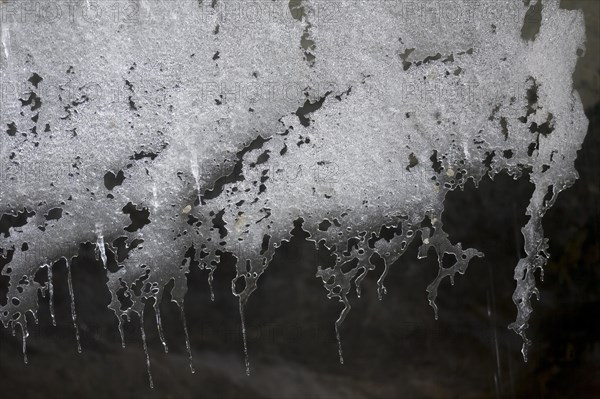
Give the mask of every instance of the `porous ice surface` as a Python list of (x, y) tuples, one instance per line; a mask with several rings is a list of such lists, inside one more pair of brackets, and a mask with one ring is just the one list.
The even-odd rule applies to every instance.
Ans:
[[(578, 178), (573, 164), (588, 126), (579, 97), (571, 86), (576, 60), (584, 51), (583, 13), (560, 9), (558, 0), (433, 2), (296, 0), (247, 2), (218, 0), (165, 0), (50, 2), (2, 1), (0, 62), (2, 85), (0, 148), (1, 164), (0, 213), (21, 221), (2, 235), (0, 245), (6, 264), (0, 275), (9, 281), (7, 298), (0, 298), (0, 318), (5, 328), (21, 329), (25, 351), (28, 313), (36, 317), (39, 291), (52, 297), (52, 265), (63, 257), (68, 265), (81, 243), (94, 242), (106, 269), (112, 308), (121, 325), (133, 315), (142, 318), (144, 303), (152, 298), (160, 330), (159, 304), (168, 283), (185, 327), (184, 300), (190, 263), (196, 261), (209, 272), (209, 283), (223, 253), (230, 252), (238, 259), (231, 292), (239, 298), (240, 316), (279, 245), (290, 238), (293, 222), (299, 219), (315, 245), (327, 247), (336, 257), (335, 267), (314, 266), (330, 297), (343, 303), (336, 333), (350, 309), (349, 298), (380, 258), (386, 266), (378, 281), (378, 294), (384, 295), (387, 270), (416, 238), (421, 258), (433, 247), (440, 263), (438, 277), (425, 289), (437, 318), (436, 291), (443, 278), (464, 274), (471, 259), (483, 253), (451, 242), (441, 223), (446, 193), (505, 170), (516, 178), (526, 173), (535, 185), (522, 231), (526, 254), (515, 267), (517, 319), (509, 327), (522, 336), (524, 357), (530, 344), (525, 334), (537, 290), (535, 273), (548, 262), (541, 219), (560, 193)], [(455, 264), (444, 268), (443, 254), (454, 255)], [(118, 259), (116, 247), (127, 245), (127, 258)], [(49, 275), (44, 285), (34, 280), (39, 271)], [(534, 24), (533, 37), (522, 35), (528, 23)], [(76, 302), (72, 296), (72, 315), (76, 331)]]

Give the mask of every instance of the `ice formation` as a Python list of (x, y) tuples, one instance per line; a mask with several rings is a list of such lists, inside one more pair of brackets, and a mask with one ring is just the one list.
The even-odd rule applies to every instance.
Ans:
[[(335, 267), (314, 266), (330, 297), (344, 305), (335, 327), (343, 362), (339, 329), (350, 309), (349, 300), (379, 257), (386, 263), (377, 285), (381, 298), (388, 269), (417, 238), (421, 258), (433, 247), (439, 260), (439, 273), (426, 291), (437, 318), (436, 295), (440, 281), (465, 273), (470, 260), (484, 255), (475, 249), (452, 244), (440, 221), (447, 192), (506, 170), (516, 178), (526, 171), (535, 188), (527, 209), (528, 223), (522, 228), (526, 255), (515, 267), (517, 319), (509, 327), (522, 336), (524, 357), (530, 344), (526, 336), (532, 296), (538, 294), (535, 274), (548, 259), (541, 219), (560, 193), (578, 178), (573, 163), (588, 126), (579, 97), (571, 85), (577, 57), (584, 53), (583, 13), (561, 9), (557, 0), (469, 1), (305, 0), (267, 1), (194, 0), (68, 1), (1, 1), (1, 49), (0, 214), (14, 222), (0, 239), (4, 264), (1, 283), (8, 282), (6, 297), (0, 299), (0, 318), (4, 327), (21, 332), (26, 355), (27, 312), (36, 317), (39, 291), (53, 298), (53, 263), (76, 256), (81, 243), (94, 243), (105, 270), (119, 328), (134, 315), (143, 320), (144, 301), (153, 300), (160, 336), (165, 346), (158, 309), (168, 283), (185, 327), (184, 298), (187, 288), (186, 275), (193, 260), (211, 276), (226, 251), (238, 258), (232, 292), (237, 296), (243, 324), (245, 306), (279, 245), (290, 238), (294, 221), (300, 220), (315, 246), (327, 247), (336, 257)], [(77, 338), (76, 300), (71, 296), (72, 317)], [(48, 273), (45, 285), (33, 280), (38, 272)], [(445, 253), (455, 258), (452, 267), (442, 265)], [(523, 35), (525, 25), (534, 24), (533, 35)], [(117, 257), (117, 246), (124, 248), (127, 256)], [(243, 328), (247, 372), (250, 366)], [(192, 367), (187, 328), (185, 337)]]

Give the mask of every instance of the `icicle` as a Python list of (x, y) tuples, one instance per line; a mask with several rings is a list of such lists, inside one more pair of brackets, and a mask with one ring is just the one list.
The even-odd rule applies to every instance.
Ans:
[(528, 361), (528, 347), (529, 345), (527, 340), (522, 346), (522, 348), (521, 352), (525, 363), (529, 362)]
[(247, 334), (245, 325), (244, 308), (244, 303), (240, 296), (239, 303), (239, 310), (241, 321), (242, 334), (244, 351), (245, 361), (246, 373), (249, 377), (250, 373), (250, 364), (248, 351), (247, 340)]
[(367, 266), (363, 270), (361, 274), (357, 277), (355, 281), (357, 297), (361, 299), (361, 292), (362, 294), (361, 285), (363, 280), (366, 276), (369, 270), (373, 270)]
[(209, 273), (208, 281), (211, 298), (211, 301), (214, 302), (215, 300), (215, 296), (213, 286), (213, 282), (214, 278), (213, 275), (214, 271), (214, 267), (213, 269), (212, 267)]
[(345, 318), (350, 311), (351, 307), (347, 298), (345, 294), (341, 294), (340, 301), (344, 304), (344, 308), (335, 323), (335, 327), (336, 337), (338, 344), (338, 349), (340, 364), (344, 364), (342, 345), (339, 330)]
[(181, 303), (181, 304), (177, 302), (178, 305), (180, 309), (181, 317), (184, 330), (185, 338), (186, 342), (186, 346), (188, 354), (189, 362), (190, 369), (192, 373), (195, 373), (195, 370), (193, 366), (193, 360), (190, 343), (185, 316), (184, 307), (183, 303)]
[[(29, 334), (25, 323), (25, 326), (23, 323), (19, 323), (20, 326), (22, 331), (22, 349), (24, 361), (25, 364), (28, 364), (27, 349), (27, 345), (26, 341), (28, 337)], [(14, 329), (13, 331), (13, 336), (14, 334)]]
[(158, 301), (157, 301), (154, 307), (156, 317), (157, 327), (159, 335), (159, 337), (164, 348), (165, 353), (168, 353), (168, 347), (164, 336), (159, 306), (158, 305)]
[(48, 280), (49, 301), (49, 305), (52, 322), (53, 326), (56, 326), (56, 322), (54, 308), (54, 296), (53, 279), (52, 264), (48, 264), (44, 266), (48, 267), (47, 268)]
[(344, 364), (343, 353), (342, 347), (340, 334), (339, 331), (339, 326), (337, 322), (336, 321), (335, 326), (336, 337), (338, 345), (338, 349), (340, 364)]
[(67, 266), (68, 276), (68, 287), (71, 300), (71, 313), (74, 326), (78, 352), (81, 353), (82, 351), (80, 340), (79, 329), (77, 323), (76, 310), (75, 305), (75, 301), (72, 282), (71, 271), (71, 266), (68, 260), (66, 262)]
[(146, 362), (148, 375), (150, 388), (153, 388), (153, 380), (151, 370), (150, 359), (148, 351), (144, 326), (144, 322), (143, 311), (139, 314), (140, 322), (140, 327), (143, 345), (144, 350), (146, 358)]
[(384, 281), (388, 273), (389, 269), (388, 263), (386, 259), (382, 257), (383, 266), (384, 264), (384, 269), (382, 273), (377, 281), (377, 291), (378, 299), (380, 302), (383, 298), (383, 294), (384, 296), (387, 292), (387, 290), (384, 284)]
[(122, 348), (124, 348), (126, 347), (125, 343), (123, 326), (123, 322), (122, 317), (124, 315), (119, 315), (118, 320), (118, 328), (120, 335), (122, 344)]
[(107, 267), (107, 258), (104, 239), (103, 234), (100, 228), (97, 225), (97, 250), (99, 251), (101, 260), (102, 260), (104, 268), (106, 269)]
[(429, 304), (434, 310), (434, 318), (437, 322), (438, 318), (438, 308), (434, 300), (430, 299), (429, 300)]

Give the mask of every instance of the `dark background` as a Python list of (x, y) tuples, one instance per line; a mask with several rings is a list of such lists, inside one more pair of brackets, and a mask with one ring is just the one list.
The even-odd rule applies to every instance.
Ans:
[(362, 299), (352, 298), (353, 309), (341, 329), (346, 365), (339, 365), (333, 326), (341, 305), (326, 299), (325, 290), (314, 274), (319, 255), (305, 238), (306, 232), (296, 228), (292, 242), (283, 245), (250, 300), (247, 311), (252, 376), (245, 376), (237, 300), (230, 294), (230, 282), (234, 275), (233, 259), (226, 259), (215, 274), (216, 302), (211, 302), (205, 272), (193, 267), (185, 306), (197, 373), (190, 374), (178, 309), (165, 298), (162, 311), (170, 353), (163, 354), (149, 303), (145, 321), (156, 388), (149, 390), (138, 319), (126, 326), (127, 349), (122, 349), (114, 315), (106, 306), (110, 301), (103, 265), (94, 260), (92, 245), (83, 246), (72, 270), (83, 353), (77, 353), (70, 312), (65, 264), (54, 266), (57, 327), (51, 326), (47, 299), (40, 297), (39, 325), (32, 327), (28, 343), (30, 364), (23, 365), (20, 338), (0, 328), (0, 387), (3, 397), (301, 397), (512, 398), (600, 398), (600, 288), (600, 105), (587, 111), (591, 127), (576, 163), (581, 179), (561, 195), (543, 222), (550, 244), (551, 259), (540, 287), (541, 299), (535, 302), (529, 333), (533, 341), (528, 364), (523, 362), (520, 352), (521, 339), (506, 328), (516, 315), (511, 296), (514, 288), (513, 269), (520, 256), (526, 204), (533, 188), (525, 176), (516, 181), (503, 173), (492, 182), (487, 176), (477, 190), (470, 182), (464, 190), (450, 193), (446, 201), (445, 228), (452, 239), (485, 252), (485, 258), (474, 258), (465, 276), (459, 276), (453, 288), (446, 280), (439, 293), (440, 320), (435, 321), (424, 290), (438, 272), (435, 257), (416, 261), (416, 244), (392, 267), (387, 281), (388, 293), (380, 303), (376, 294), (377, 270), (365, 279)]
[(598, 100), (598, 2), (562, 2), (587, 4), (588, 52), (574, 75), (591, 125), (575, 165), (581, 176), (574, 186), (560, 194), (555, 205), (544, 218), (545, 236), (550, 239), (550, 261), (545, 270), (544, 281), (538, 283), (542, 297), (535, 303), (528, 333), (533, 342), (527, 364), (521, 359), (521, 339), (506, 327), (517, 315), (511, 296), (515, 286), (513, 271), (522, 251), (521, 227), (526, 223), (525, 209), (533, 187), (525, 176), (516, 181), (503, 173), (492, 182), (487, 176), (477, 190), (470, 182), (464, 190), (449, 193), (445, 204), (444, 225), (452, 240), (485, 252), (485, 258), (474, 258), (465, 276), (458, 276), (453, 287), (445, 280), (438, 295), (440, 319), (435, 321), (424, 290), (437, 274), (437, 260), (432, 256), (419, 262), (415, 243), (390, 270), (386, 283), (389, 292), (380, 303), (376, 291), (377, 269), (364, 280), (362, 299), (351, 296), (352, 310), (341, 330), (346, 365), (339, 364), (333, 325), (341, 308), (338, 302), (326, 299), (326, 291), (314, 274), (322, 253), (317, 253), (301, 229), (295, 229), (293, 241), (282, 246), (249, 302), (246, 314), (252, 376), (245, 375), (237, 299), (229, 292), (235, 268), (232, 259), (225, 258), (215, 273), (215, 302), (211, 302), (205, 272), (194, 268), (188, 277), (189, 289), (185, 304), (196, 374), (190, 373), (178, 308), (166, 298), (161, 306), (169, 354), (163, 353), (150, 303), (147, 307), (145, 322), (155, 388), (149, 389), (138, 319), (125, 326), (126, 348), (121, 348), (115, 315), (106, 307), (110, 301), (103, 265), (94, 260), (92, 245), (83, 245), (72, 269), (83, 353), (78, 355), (71, 318), (65, 264), (54, 266), (56, 327), (51, 324), (47, 299), (40, 296), (39, 325), (31, 324), (28, 345), (29, 365), (22, 364), (21, 338), (0, 327), (0, 397), (5, 398), (55, 397), (238, 398), (596, 398), (600, 397), (600, 124), (600, 104)]

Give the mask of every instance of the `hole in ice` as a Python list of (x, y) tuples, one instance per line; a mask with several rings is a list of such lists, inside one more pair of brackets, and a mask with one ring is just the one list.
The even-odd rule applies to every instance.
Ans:
[(36, 88), (38, 88), (39, 83), (43, 81), (43, 78), (39, 75), (37, 73), (33, 73), (31, 77), (27, 80)]
[(131, 289), (134, 293), (135, 295), (139, 297), (142, 293), (142, 289), (144, 285), (144, 281), (147, 280), (150, 274), (150, 270), (146, 268), (145, 273), (140, 277), (131, 285)]
[(130, 308), (133, 304), (129, 290), (126, 283), (121, 280), (120, 282), (121, 286), (116, 292), (117, 297), (120, 303), (120, 310), (124, 311)]
[(526, 41), (533, 41), (536, 37), (540, 30), (542, 19), (542, 15), (543, 5), (541, 0), (536, 0), (536, 2), (530, 5), (525, 15), (521, 31), (521, 38)]
[[(9, 284), (10, 280), (9, 276), (0, 275), (0, 306), (4, 306), (7, 304), (7, 300)], [(7, 312), (6, 312), (5, 316), (9, 313)]]
[(213, 227), (217, 229), (219, 233), (221, 239), (222, 239), (228, 235), (228, 232), (225, 226), (227, 223), (223, 220), (223, 216), (225, 212), (225, 209), (223, 209), (216, 214), (215, 214), (213, 220), (212, 218)]
[(407, 167), (406, 168), (407, 171), (409, 171), (418, 164), (418, 160), (414, 153), (411, 153), (409, 156), (409, 163)]
[(38, 283), (43, 286), (49, 281), (48, 274), (48, 269), (45, 267), (41, 267), (35, 272), (34, 277), (34, 281)]
[(238, 276), (234, 281), (234, 291), (236, 295), (239, 295), (244, 292), (244, 291), (246, 287), (246, 280), (245, 276)]
[(12, 122), (6, 126), (9, 128), (6, 130), (6, 133), (10, 136), (15, 136), (17, 132), (17, 127), (15, 123), (13, 122)]
[(270, 140), (270, 138), (264, 138), (259, 135), (235, 155), (237, 159), (232, 169), (228, 174), (219, 176), (215, 181), (211, 189), (206, 190), (201, 197), (201, 203), (205, 205), (205, 200), (209, 200), (217, 198), (223, 191), (226, 186), (235, 184), (236, 182), (240, 182), (244, 180), (244, 177), (242, 172), (243, 166), (243, 160), (246, 154), (255, 150), (258, 150), (262, 148), (264, 144)]
[(148, 208), (144, 208), (138, 209), (137, 206), (130, 202), (121, 210), (126, 214), (130, 215), (131, 225), (125, 228), (125, 230), (130, 232), (134, 232), (141, 229), (146, 225), (150, 224), (149, 213), (150, 215)]
[(455, 254), (451, 253), (444, 253), (443, 257), (442, 258), (442, 266), (445, 268), (449, 268), (453, 266), (456, 262), (457, 260)]
[(543, 200), (544, 206), (547, 206), (549, 202), (550, 202), (554, 195), (554, 186), (552, 185), (551, 184), (548, 188), (546, 195), (545, 195)]
[(322, 231), (326, 231), (330, 228), (332, 224), (329, 220), (325, 219), (319, 224), (318, 229)]
[(308, 117), (310, 114), (315, 112), (321, 108), (323, 104), (326, 99), (332, 92), (326, 92), (325, 95), (315, 102), (311, 102), (310, 100), (306, 100), (303, 106), (299, 107), (296, 111), (295, 114), (298, 118), (302, 126), (306, 127), (310, 126), (311, 119)]
[[(123, 262), (128, 256), (129, 252), (136, 248), (144, 242), (142, 239), (136, 239), (132, 240), (130, 244), (127, 243), (128, 238), (125, 236), (121, 236), (113, 241), (113, 246), (117, 249), (117, 254), (113, 257), (116, 262)], [(112, 254), (112, 251), (108, 251), (107, 255), (109, 266), (111, 261), (109, 254)]]
[(432, 165), (433, 170), (437, 173), (441, 173), (443, 169), (441, 161), (438, 158), (438, 151), (436, 150), (434, 150), (432, 155), (430, 158)]
[[(150, 158), (151, 162), (152, 161), (158, 156), (158, 153), (152, 152), (140, 151), (142, 152), (135, 152), (133, 156), (129, 158), (131, 159), (129, 160), (137, 160), (135, 161), (141, 160), (145, 158)], [(164, 148), (167, 146), (165, 145), (162, 147)]]
[(109, 190), (113, 190), (115, 186), (120, 186), (123, 182), (125, 179), (124, 173), (121, 169), (116, 175), (112, 172), (107, 172), (104, 176), (104, 183), (105, 187)]
[(537, 108), (538, 100), (538, 91), (539, 85), (535, 78), (530, 76), (526, 81), (531, 82), (531, 86), (527, 89), (526, 93), (526, 97), (528, 102), (527, 109), (526, 118), (535, 113)]
[(357, 258), (353, 258), (353, 259), (344, 263), (340, 266), (340, 270), (345, 274), (349, 272), (355, 268), (358, 264), (358, 260)]
[(36, 215), (34, 211), (28, 212), (26, 208), (24, 208), (23, 211), (20, 211), (15, 214), (4, 213), (0, 219), (0, 234), (4, 234), (5, 237), (10, 237), (10, 228), (16, 228), (25, 226), (28, 222), (28, 219)]
[(45, 216), (46, 220), (50, 221), (51, 220), (58, 220), (62, 218), (63, 209), (61, 208), (52, 208), (54, 209), (49, 210), (47, 214), (43, 216)]
[(552, 133), (554, 131), (553, 116), (552, 114), (549, 114), (547, 120), (543, 123), (539, 125), (535, 122), (532, 122), (529, 128), (530, 132), (533, 133), (537, 133), (541, 134), (545, 137)]
[(388, 227), (384, 225), (383, 225), (380, 230), (379, 237), (384, 239), (389, 242), (394, 238), (397, 228), (392, 226), (393, 227)]
[(354, 248), (358, 248), (358, 244), (360, 243), (360, 239), (355, 237), (351, 238), (347, 241), (347, 249), (343, 254), (346, 256), (350, 256), (351, 252)]
[(505, 117), (501, 117), (500, 120), (500, 124), (503, 136), (504, 136), (505, 140), (509, 139), (508, 138), (509, 131), (508, 130), (508, 122), (506, 118)]
[(19, 99), (20, 102), (22, 107), (31, 106), (29, 110), (34, 111), (40, 108), (41, 108), (42, 104), (41, 98), (35, 93), (34, 92), (30, 92), (29, 94), (29, 98), (25, 99)]

